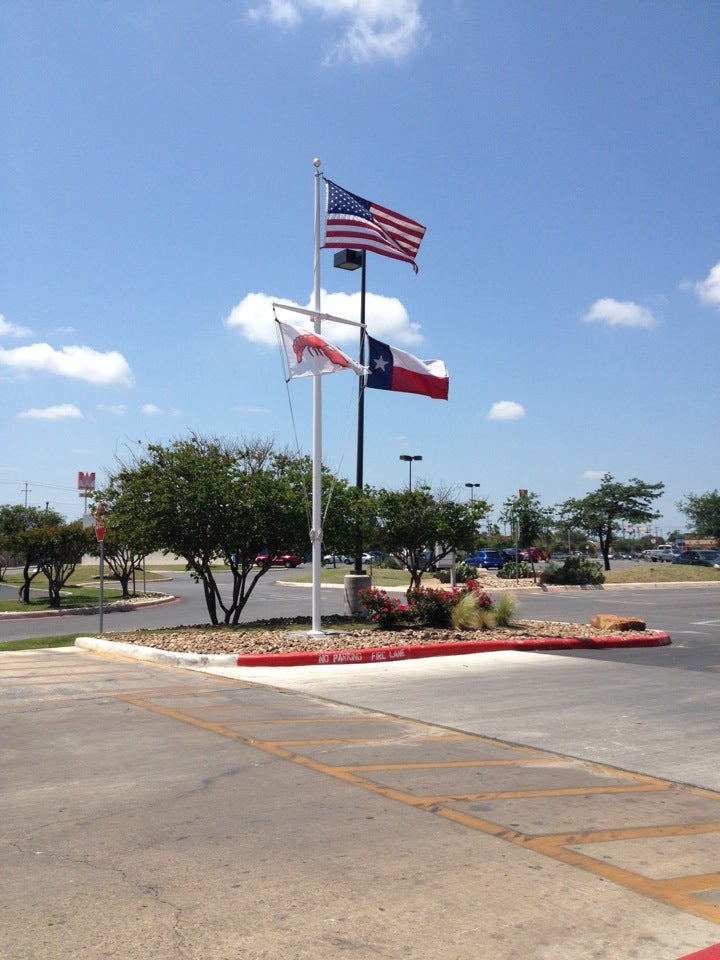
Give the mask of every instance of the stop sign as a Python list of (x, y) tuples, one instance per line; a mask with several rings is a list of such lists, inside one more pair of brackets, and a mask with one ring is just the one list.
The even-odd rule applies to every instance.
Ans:
[(96, 523), (95, 530), (97, 542), (102, 542), (104, 539), (106, 529), (104, 525)]

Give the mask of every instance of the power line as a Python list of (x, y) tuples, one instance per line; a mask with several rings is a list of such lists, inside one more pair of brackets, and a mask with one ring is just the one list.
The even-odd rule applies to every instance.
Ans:
[(76, 489), (67, 487), (48, 484), (36, 481), (24, 481), (26, 482), (7, 480), (0, 480), (0, 484), (16, 486), (20, 485), (24, 488), (27, 484), (34, 484), (32, 486), (68, 492), (72, 492)]

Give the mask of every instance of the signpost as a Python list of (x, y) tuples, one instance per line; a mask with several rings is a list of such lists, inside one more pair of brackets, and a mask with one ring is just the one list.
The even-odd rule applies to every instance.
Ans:
[(99, 634), (103, 633), (104, 580), (104, 541), (106, 529), (105, 524), (105, 508), (101, 502), (96, 509), (95, 532), (97, 541), (100, 545), (99, 576)]
[(80, 497), (84, 498), (84, 513), (83, 520), (84, 528), (87, 528), (92, 522), (86, 523), (87, 518), (89, 521), (90, 516), (88, 513), (88, 499), (90, 495), (95, 489), (96, 476), (95, 472), (85, 472), (79, 471), (77, 479), (77, 487)]

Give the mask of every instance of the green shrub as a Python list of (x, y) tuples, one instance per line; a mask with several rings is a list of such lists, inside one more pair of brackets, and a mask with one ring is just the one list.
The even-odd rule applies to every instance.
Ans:
[[(445, 628), (459, 624), (464, 619), (470, 627), (476, 621), (481, 626), (488, 625), (492, 599), (477, 581), (471, 579), (464, 586), (450, 590), (442, 588), (421, 588), (407, 591), (407, 604), (387, 594), (383, 589), (373, 588), (359, 592), (359, 598), (369, 617), (382, 629), (393, 629), (411, 626), (425, 626)], [(462, 611), (456, 615), (455, 611), (462, 602)]]
[(568, 557), (561, 566), (553, 563), (548, 564), (543, 574), (543, 578), (546, 583), (562, 585), (595, 585), (605, 583), (605, 578), (601, 564), (598, 562), (579, 557)]
[(503, 579), (523, 579), (533, 577), (533, 570), (530, 564), (523, 562), (508, 562), (497, 573), (498, 578)]
[(516, 600), (508, 594), (503, 594), (495, 604), (493, 610), (493, 618), (495, 625), (503, 627), (510, 626), (515, 617), (517, 606)]
[(368, 613), (369, 617), (382, 629), (393, 629), (410, 620), (409, 607), (398, 599), (391, 597), (383, 590), (372, 588), (358, 592), (358, 597)]
[(477, 575), (477, 571), (475, 567), (471, 567), (463, 561), (456, 564), (456, 581), (459, 583), (467, 583)]
[(479, 604), (477, 594), (473, 591), (468, 591), (461, 596), (451, 612), (451, 623), (454, 628), (460, 630), (470, 629), (475, 630), (485, 629), (490, 625), (491, 615), (488, 608)]
[[(459, 561), (456, 565), (456, 583), (465, 583), (477, 575), (477, 569)], [(440, 569), (435, 572), (434, 576), (442, 583), (451, 583), (451, 571), (448, 569)]]
[(449, 591), (442, 588), (436, 589), (423, 587), (413, 590), (409, 590), (407, 595), (410, 614), (415, 623), (431, 626), (446, 627), (450, 625), (452, 611), (460, 599), (460, 593), (456, 590)]

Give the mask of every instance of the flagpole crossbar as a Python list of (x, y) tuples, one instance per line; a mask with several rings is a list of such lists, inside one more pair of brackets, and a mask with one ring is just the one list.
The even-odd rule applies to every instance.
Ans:
[(336, 322), (357, 327), (365, 327), (363, 323), (338, 317), (332, 315), (290, 305), (274, 302), (272, 304), (273, 309), (283, 309), (298, 313), (312, 318), (316, 321), (327, 321)]

